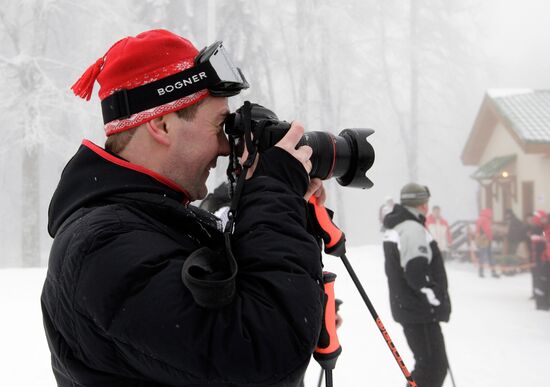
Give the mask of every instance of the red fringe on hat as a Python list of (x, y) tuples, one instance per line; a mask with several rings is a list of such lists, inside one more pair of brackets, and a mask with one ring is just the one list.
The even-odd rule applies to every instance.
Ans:
[(76, 96), (78, 96), (89, 101), (91, 97), (95, 81), (101, 70), (104, 63), (104, 57), (101, 57), (85, 71), (83, 75), (79, 78), (71, 88)]

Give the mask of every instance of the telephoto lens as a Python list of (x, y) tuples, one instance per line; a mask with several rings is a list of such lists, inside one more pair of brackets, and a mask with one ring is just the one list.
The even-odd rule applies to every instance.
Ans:
[(368, 141), (368, 138), (374, 131), (370, 129), (358, 128), (352, 129), (344, 129), (336, 136), (327, 132), (316, 131), (305, 133), (297, 146), (308, 145), (314, 150), (311, 157), (312, 167), (310, 176), (325, 179), (335, 177), (340, 185), (362, 188), (371, 188), (373, 185), (372, 181), (366, 176), (367, 171), (371, 168), (374, 162), (375, 154), (373, 147)]
[[(345, 129), (336, 136), (328, 132), (316, 131), (305, 133), (299, 142), (297, 146), (308, 145), (314, 150), (310, 159), (312, 163), (311, 177), (317, 177), (324, 180), (334, 177), (340, 185), (361, 188), (371, 188), (374, 184), (366, 175), (367, 171), (372, 167), (375, 157), (374, 149), (368, 141), (368, 136), (375, 132), (371, 129), (359, 128)], [(273, 146), (286, 134), (290, 127), (289, 123), (285, 121), (279, 121), (276, 115), (270, 110), (258, 104), (251, 104), (250, 112), (245, 115), (244, 106), (228, 116), (225, 123), (225, 130), (230, 139), (234, 143), (237, 156), (241, 156), (244, 148), (244, 139), (246, 119), (250, 124), (252, 136), (262, 136), (258, 139), (258, 148), (260, 152)]]

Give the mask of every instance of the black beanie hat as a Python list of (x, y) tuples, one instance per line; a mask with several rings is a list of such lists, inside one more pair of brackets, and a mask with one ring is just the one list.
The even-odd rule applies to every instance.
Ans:
[(401, 190), (400, 196), (400, 200), (402, 205), (412, 207), (416, 207), (427, 203), (430, 197), (430, 192), (428, 187), (415, 183), (407, 183)]

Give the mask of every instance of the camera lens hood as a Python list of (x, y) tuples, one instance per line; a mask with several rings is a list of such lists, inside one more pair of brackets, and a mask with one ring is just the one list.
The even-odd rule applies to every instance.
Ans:
[(338, 183), (343, 186), (348, 186), (366, 189), (372, 187), (373, 183), (366, 175), (367, 171), (372, 167), (375, 159), (375, 154), (374, 149), (368, 141), (368, 137), (375, 131), (371, 129), (359, 128), (349, 128), (340, 132), (339, 136), (345, 138), (348, 143), (351, 150), (350, 165), (346, 173), (337, 179)]

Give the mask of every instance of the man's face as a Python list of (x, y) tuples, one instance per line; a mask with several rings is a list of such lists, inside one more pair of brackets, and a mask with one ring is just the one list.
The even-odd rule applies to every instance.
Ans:
[(417, 208), (423, 215), (427, 215), (428, 211), (429, 211), (429, 207), (428, 203), (426, 203), (417, 207)]
[(204, 198), (207, 193), (206, 181), (209, 175), (209, 169), (216, 167), (217, 156), (227, 156), (230, 150), (228, 141), (223, 131), (223, 125), (225, 118), (229, 112), (227, 98), (207, 96), (199, 107), (193, 120), (187, 121), (179, 117), (175, 113), (171, 113), (166, 116), (166, 125), (173, 130), (172, 137), (172, 144), (169, 151), (170, 153), (165, 168), (164, 174), (173, 180), (188, 192), (192, 201)]

